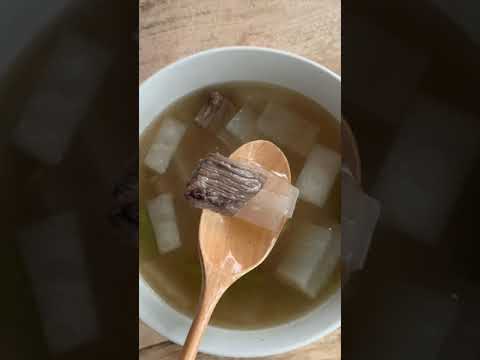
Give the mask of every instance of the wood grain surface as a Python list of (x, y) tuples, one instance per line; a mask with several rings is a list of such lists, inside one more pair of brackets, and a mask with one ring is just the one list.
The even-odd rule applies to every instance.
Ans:
[(340, 26), (340, 0), (140, 0), (140, 78), (141, 82), (164, 66), (180, 58), (208, 48), (237, 45), (252, 45), (276, 48), (293, 52), (319, 62), (337, 73), (341, 72), (340, 57)]
[[(341, 74), (340, 17), (340, 0), (140, 0), (140, 13), (139, 54), (140, 58), (139, 79), (142, 82), (161, 68), (181, 58), (206, 49), (223, 46), (244, 45), (262, 46), (286, 50), (304, 56), (324, 65), (337, 73)], [(177, 360), (180, 353), (180, 347), (169, 342), (140, 321), (139, 330), (139, 360)], [(269, 360), (337, 360), (341, 358), (340, 329), (332, 334), (309, 346), (291, 353), (267, 358)], [(198, 360), (219, 360), (220, 358), (199, 353)]]

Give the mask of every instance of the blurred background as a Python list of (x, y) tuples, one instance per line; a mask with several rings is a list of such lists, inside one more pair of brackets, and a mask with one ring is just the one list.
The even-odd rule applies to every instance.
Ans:
[(0, 300), (0, 359), (76, 359), (99, 358), (132, 359), (137, 357), (137, 310), (138, 296), (136, 290), (138, 269), (135, 219), (129, 217), (137, 198), (125, 193), (130, 169), (136, 173), (138, 114), (138, 5), (129, 1), (21, 0), (0, 2), (0, 196), (2, 207), (0, 254), (2, 293)]
[(453, 359), (472, 360), (480, 358), (480, 270), (477, 259), (480, 249), (479, 236), (476, 228), (480, 198), (480, 114), (478, 91), (480, 80), (480, 43), (479, 2), (473, 1), (418, 0), (414, 2), (342, 1), (342, 110), (357, 137), (363, 164), (364, 189), (381, 203), (381, 215), (363, 268), (352, 275), (351, 280), (344, 289), (342, 301), (342, 359), (407, 359), (440, 360)]

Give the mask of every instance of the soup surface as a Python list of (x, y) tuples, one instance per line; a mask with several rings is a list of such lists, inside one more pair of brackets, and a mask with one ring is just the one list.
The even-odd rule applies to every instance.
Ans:
[[(201, 288), (201, 269), (197, 253), (198, 229), (201, 211), (190, 207), (183, 195), (186, 183), (199, 159), (211, 152), (219, 152), (227, 156), (242, 143), (238, 138), (221, 136), (224, 129), (214, 131), (202, 128), (194, 122), (195, 117), (207, 100), (210, 92), (215, 89), (226, 96), (238, 110), (247, 104), (253, 114), (261, 114), (265, 107), (272, 103), (302, 118), (318, 130), (312, 141), (340, 154), (340, 127), (338, 122), (323, 108), (303, 95), (287, 89), (262, 83), (237, 82), (222, 84), (199, 90), (180, 99), (164, 111), (140, 136), (140, 272), (149, 285), (172, 307), (190, 317), (194, 315)], [(296, 240), (304, 227), (325, 228), (334, 227), (340, 223), (340, 181), (338, 176), (326, 201), (321, 207), (299, 198), (293, 218), (288, 222), (271, 254), (263, 264), (236, 283), (227, 291), (216, 308), (211, 323), (223, 327), (241, 329), (263, 328), (281, 324), (301, 316), (323, 302), (340, 286), (340, 267), (338, 261), (321, 290), (309, 294), (292, 285), (278, 270), (281, 263), (290, 253), (295, 252)], [(172, 251), (162, 253), (158, 249), (147, 208), (147, 201), (167, 192), (173, 196), (176, 226), (181, 245)], [(161, 175), (147, 167), (143, 162), (162, 123), (171, 117), (185, 125), (186, 129), (165, 172)], [(305, 139), (312, 135), (302, 133), (306, 127), (300, 121), (299, 128), (288, 130), (294, 140), (285, 146), (278, 142), (276, 137), (282, 130), (280, 123), (271, 134), (258, 133), (258, 138), (274, 141), (289, 158), (294, 185), (306, 162), (307, 153), (303, 152)], [(322, 264), (315, 269), (302, 269), (303, 272), (322, 271)]]

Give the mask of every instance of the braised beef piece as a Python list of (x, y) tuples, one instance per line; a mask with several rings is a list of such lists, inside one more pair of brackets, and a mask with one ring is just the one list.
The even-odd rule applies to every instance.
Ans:
[(266, 176), (253, 168), (231, 160), (217, 153), (214, 154), (209, 154), (206, 158), (201, 160), (192, 175), (192, 177), (187, 186), (185, 194), (186, 199), (196, 208), (207, 209), (226, 215), (233, 216), (254, 196), (261, 190), (266, 181)]
[(218, 91), (212, 91), (209, 95), (207, 102), (202, 108), (195, 118), (195, 122), (204, 128), (210, 127), (214, 130), (217, 128), (222, 127), (226, 121), (228, 121), (234, 114), (235, 108), (231, 101), (224, 96)]

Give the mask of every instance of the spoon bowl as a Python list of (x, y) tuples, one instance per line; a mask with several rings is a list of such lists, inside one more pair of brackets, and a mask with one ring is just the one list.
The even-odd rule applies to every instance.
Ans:
[[(227, 217), (208, 210), (203, 210), (200, 222), (199, 233), (199, 249), (203, 273), (203, 281), (201, 297), (196, 317), (192, 325), (184, 346), (181, 359), (186, 360), (191, 360), (195, 358), (201, 338), (216, 305), (226, 290), (237, 280), (261, 264), (269, 254), (275, 244), (280, 232), (275, 233), (248, 223), (234, 217)], [(291, 181), (291, 174), (288, 160), (281, 150), (271, 142), (262, 140), (256, 140), (243, 145), (231, 154), (230, 158), (234, 160), (253, 161), (267, 170), (273, 171)]]

